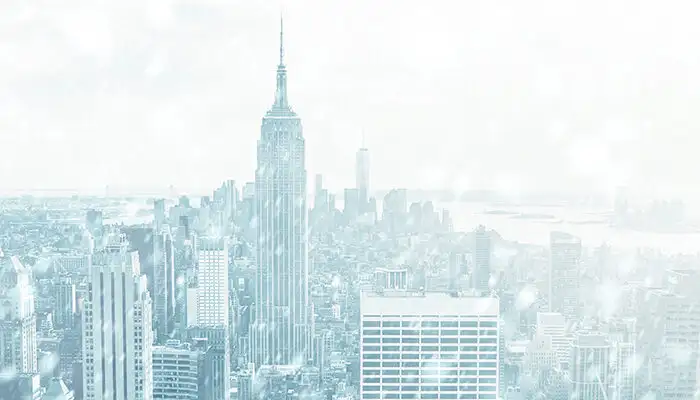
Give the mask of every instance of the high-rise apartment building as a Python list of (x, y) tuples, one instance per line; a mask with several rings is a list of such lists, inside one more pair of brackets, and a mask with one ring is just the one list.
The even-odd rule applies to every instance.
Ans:
[(622, 319), (614, 319), (608, 323), (607, 332), (611, 342), (610, 367), (611, 379), (610, 386), (610, 398), (617, 400), (632, 400), (636, 398), (636, 376), (639, 365), (638, 360), (642, 359), (641, 355), (637, 355), (637, 322), (635, 318), (626, 318)]
[(169, 340), (163, 345), (153, 347), (153, 400), (169, 400), (173, 399), (184, 400), (197, 400), (204, 397), (204, 389), (206, 377), (204, 373), (204, 353), (191, 347), (189, 343), (182, 343), (176, 340)]
[(77, 312), (77, 301), (76, 286), (70, 276), (59, 276), (53, 283), (53, 296), (54, 302), (53, 317), (53, 321), (56, 327), (63, 328), (72, 328), (73, 326), (74, 318)]
[(130, 252), (125, 236), (121, 235), (117, 237), (111, 237), (105, 249), (93, 256), (93, 266), (90, 273), (88, 295), (86, 299), (82, 316), (83, 334), (83, 395), (86, 400), (152, 400), (152, 346), (153, 340), (151, 299), (147, 289), (147, 277), (141, 274), (139, 260), (137, 252)]
[(474, 297), (462, 297), (445, 293), (402, 291), (385, 291), (381, 294), (362, 292), (360, 303), (361, 323), (360, 374), (361, 378), (360, 399), (406, 398), (497, 399), (499, 383), (499, 302), (498, 298)]
[(580, 239), (567, 233), (561, 232), (551, 232), (550, 237), (549, 294), (548, 292), (549, 311), (561, 313), (568, 319), (573, 319), (579, 317), (580, 305), (580, 274), (582, 247)]
[(472, 280), (474, 289), (478, 292), (484, 294), (490, 291), (489, 283), (491, 276), (491, 254), (492, 250), (491, 237), (491, 233), (483, 226), (479, 226), (475, 232), (475, 244), (474, 263)]
[(197, 325), (203, 327), (228, 327), (229, 320), (228, 313), (228, 292), (229, 248), (227, 241), (223, 238), (204, 237), (199, 239), (197, 251), (197, 261), (198, 265), (197, 274)]
[(571, 354), (571, 358), (569, 375), (571, 382), (571, 392), (574, 398), (590, 400), (607, 400), (611, 376), (610, 375), (610, 354), (611, 348), (610, 343), (606, 335), (598, 332), (578, 332), (574, 338)]
[(157, 233), (159, 232), (166, 222), (166, 210), (165, 199), (155, 199), (154, 202), (154, 207), (153, 211), (154, 217), (154, 227)]
[(567, 329), (567, 322), (564, 316), (559, 313), (550, 313), (538, 312), (536, 319), (536, 331), (537, 335), (550, 337), (553, 350), (555, 351), (556, 357), (555, 368), (566, 367), (570, 360), (571, 342), (571, 338), (568, 334)]
[(38, 372), (37, 357), (37, 342), (35, 302), (32, 286), (31, 272), (26, 268), (16, 256), (4, 257), (0, 249), (0, 371), (15, 371), (19, 373), (30, 374)]
[(173, 239), (168, 228), (156, 234), (153, 240), (154, 249), (153, 252), (153, 266), (154, 270), (153, 274), (155, 281), (153, 285), (154, 319), (154, 328), (157, 340), (162, 343), (168, 339), (175, 328), (174, 323), (176, 287), (175, 286), (175, 268)]
[[(662, 398), (692, 398), (697, 390), (697, 373), (700, 333), (700, 300), (697, 294), (688, 292), (676, 293), (658, 289), (646, 289), (640, 302), (639, 336), (637, 345), (641, 373), (638, 380), (641, 389), (638, 393), (649, 391), (662, 395)], [(686, 281), (692, 282), (697, 285), (697, 272), (694, 280), (692, 276), (685, 276)]]
[(287, 71), (284, 62), (283, 29), (280, 33), (280, 58), (278, 67), (275, 102), (263, 118), (258, 146), (255, 189), (257, 222), (257, 264), (255, 313), (251, 339), (252, 361), (258, 366), (264, 364), (287, 364), (297, 359), (306, 360), (310, 355), (311, 322), (312, 316), (309, 298), (306, 189), (307, 179), (305, 164), (305, 141), (303, 136), (301, 120), (290, 106), (287, 93)]
[(187, 331), (187, 336), (194, 344), (193, 348), (204, 352), (204, 365), (203, 374), (205, 378), (203, 388), (200, 392), (199, 400), (230, 400), (230, 351), (229, 334), (225, 328), (219, 327), (190, 327)]
[(369, 150), (363, 145), (356, 153), (355, 174), (356, 180), (356, 184), (355, 188), (358, 193), (358, 200), (361, 214), (362, 213), (366, 212), (369, 199), (370, 181), (370, 159)]

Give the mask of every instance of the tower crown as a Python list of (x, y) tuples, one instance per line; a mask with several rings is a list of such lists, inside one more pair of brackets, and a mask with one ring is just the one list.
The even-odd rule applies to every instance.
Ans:
[(284, 38), (283, 19), (281, 16), (280, 24), (279, 63), (277, 69), (275, 99), (272, 108), (268, 111), (267, 116), (294, 116), (296, 115), (289, 104), (287, 92), (287, 71), (284, 62)]

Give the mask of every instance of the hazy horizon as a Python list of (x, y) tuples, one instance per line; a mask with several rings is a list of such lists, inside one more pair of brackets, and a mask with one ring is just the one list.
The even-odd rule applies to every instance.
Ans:
[(412, 188), (497, 189), (511, 192), (547, 190), (609, 193), (620, 184), (646, 193), (695, 196), (694, 177), (698, 122), (694, 112), (700, 108), (700, 43), (693, 5), (642, 2), (629, 6), (597, 0), (580, 4), (559, 1), (507, 2), (503, 3), (443, 1), (431, 4), (412, 1), (329, 3), (320, 1), (268, 2), (174, 0), (103, 2), (75, 0), (60, 3), (13, 1), (0, 3), (0, 105), (0, 192), (46, 188), (160, 187), (173, 186), (187, 192), (207, 192), (228, 177), (240, 182), (252, 181), (261, 119), (273, 100), (280, 9), (284, 9), (290, 102), (302, 119), (307, 146), (308, 174), (323, 173), (327, 185), (335, 192), (354, 185), (354, 157), (364, 131), (371, 158), (372, 188), (408, 187)]

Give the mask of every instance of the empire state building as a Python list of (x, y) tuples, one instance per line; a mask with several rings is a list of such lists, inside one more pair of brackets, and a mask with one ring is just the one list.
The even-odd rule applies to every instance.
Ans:
[(287, 72), (284, 60), (283, 29), (280, 25), (280, 51), (276, 77), (276, 90), (274, 103), (263, 118), (257, 152), (256, 186), (257, 240), (257, 260), (255, 314), (250, 334), (251, 360), (257, 366), (268, 364), (288, 364), (306, 362), (310, 354), (310, 335), (312, 331), (312, 309), (309, 301), (306, 193), (307, 177), (305, 166), (305, 141), (302, 134), (301, 120), (290, 106), (287, 94)]

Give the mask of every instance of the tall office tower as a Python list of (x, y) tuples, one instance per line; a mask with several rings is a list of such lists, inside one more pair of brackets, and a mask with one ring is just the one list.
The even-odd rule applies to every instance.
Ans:
[(571, 347), (571, 339), (567, 332), (567, 323), (565, 318), (562, 314), (556, 313), (550, 313), (538, 312), (536, 320), (536, 331), (538, 335), (551, 337), (552, 347), (556, 353), (557, 358), (556, 367), (559, 368), (563, 365), (564, 367), (568, 366), (569, 358)]
[(447, 398), (498, 399), (499, 375), (499, 302), (498, 298), (460, 297), (442, 293), (399, 291), (386, 291), (382, 294), (365, 292), (361, 294), (360, 305), (361, 328), (360, 371), (361, 378), (360, 399), (401, 398)]
[(641, 357), (637, 355), (636, 350), (637, 322), (635, 318), (615, 319), (608, 325), (608, 334), (610, 338), (612, 347), (611, 352), (611, 398), (617, 400), (631, 400), (636, 399), (636, 373), (639, 366), (636, 360), (641, 360)]
[(153, 347), (153, 400), (168, 400), (172, 399), (185, 400), (196, 400), (204, 397), (204, 382), (206, 378), (204, 374), (204, 353), (191, 347), (189, 343), (182, 343), (176, 340), (169, 340), (163, 345)]
[(250, 365), (247, 369), (242, 369), (238, 376), (238, 400), (253, 400), (254, 398), (253, 394), (254, 388), (254, 384), (253, 386), (255, 376), (254, 365)]
[(230, 356), (228, 287), (229, 255), (229, 247), (226, 239), (206, 237), (199, 239), (196, 252), (198, 262), (196, 300), (196, 326), (190, 327), (188, 334), (190, 338), (206, 338), (214, 355), (210, 387), (206, 388), (206, 392), (213, 394), (212, 400), (229, 399)]
[(234, 180), (226, 180), (219, 189), (215, 190), (213, 200), (221, 214), (223, 224), (222, 227), (225, 233), (231, 232), (237, 214), (238, 200), (238, 191)]
[(491, 254), (492, 250), (491, 237), (491, 233), (486, 230), (484, 226), (479, 226), (475, 232), (475, 248), (474, 259), (473, 278), (472, 280), (474, 289), (483, 294), (490, 292), (489, 282), (491, 275)]
[(580, 239), (564, 232), (551, 232), (550, 240), (549, 291), (548, 295), (549, 311), (561, 313), (568, 319), (574, 319), (578, 317), (580, 308), (579, 299), (580, 278), (579, 275), (580, 271), (582, 247)]
[(344, 191), (344, 207), (343, 212), (345, 219), (347, 223), (351, 223), (355, 221), (360, 213), (359, 193), (357, 189), (347, 188)]
[(573, 398), (591, 400), (607, 400), (610, 380), (610, 343), (606, 335), (598, 332), (578, 332), (575, 336), (571, 353), (570, 375), (571, 385), (571, 391)]
[(538, 376), (539, 372), (542, 371), (558, 368), (559, 365), (558, 358), (552, 344), (552, 337), (547, 335), (543, 335), (535, 334), (528, 345), (525, 354), (523, 373), (532, 376)]
[(314, 202), (313, 208), (318, 211), (322, 213), (328, 213), (328, 190), (323, 187), (323, 179), (321, 174), (317, 174), (315, 179)]
[(199, 392), (205, 394), (198, 399), (203, 400), (230, 400), (230, 351), (229, 336), (226, 328), (216, 327), (195, 327), (188, 327), (187, 336), (194, 344), (194, 348), (201, 350), (205, 353), (204, 362), (204, 385), (203, 390)]
[(34, 296), (31, 284), (32, 280), (30, 271), (22, 265), (21, 261), (16, 256), (4, 257), (0, 250), (0, 371), (13, 371), (30, 374), (38, 372), (37, 357), (37, 332)]
[(356, 157), (355, 173), (356, 177), (356, 187), (358, 194), (358, 200), (361, 213), (367, 212), (367, 206), (369, 198), (370, 172), (370, 158), (368, 149), (363, 144), (361, 148), (357, 150)]
[(388, 230), (395, 233), (403, 230), (406, 224), (406, 215), (408, 207), (408, 195), (406, 189), (393, 189), (385, 195), (382, 204), (382, 219)]
[(156, 337), (159, 343), (163, 343), (165, 340), (169, 339), (174, 329), (175, 299), (175, 279), (174, 250), (173, 239), (168, 229), (156, 234), (153, 241), (154, 248), (153, 252), (154, 262), (154, 277), (155, 281), (153, 285), (154, 321), (154, 328)]
[[(136, 251), (139, 257), (139, 264), (140, 272), (148, 277), (148, 290), (150, 294), (154, 293), (154, 285), (155, 281), (154, 268), (154, 256), (155, 244), (154, 246), (155, 233), (153, 228), (149, 226), (138, 226), (136, 227), (129, 227), (121, 228), (121, 232), (127, 235), (127, 240), (131, 250)], [(108, 237), (107, 240), (113, 240)]]
[(154, 202), (154, 207), (153, 211), (154, 215), (154, 227), (156, 232), (160, 232), (161, 229), (166, 222), (166, 208), (164, 199), (155, 199)]
[(197, 325), (203, 327), (220, 327), (227, 328), (229, 323), (228, 310), (228, 291), (229, 247), (225, 238), (204, 237), (199, 239), (197, 253), (198, 266), (197, 277)]
[[(639, 394), (650, 391), (662, 398), (692, 399), (697, 388), (697, 371), (700, 333), (700, 302), (696, 293), (687, 294), (670, 292), (657, 289), (647, 289), (642, 295), (637, 307), (639, 311), (639, 334), (636, 353), (641, 357), (642, 373), (638, 378), (640, 386), (645, 391), (638, 391)], [(697, 291), (697, 281), (686, 275), (686, 280), (693, 282)]]
[(53, 296), (54, 302), (53, 317), (55, 326), (61, 328), (72, 328), (73, 326), (74, 318), (77, 312), (77, 303), (76, 286), (70, 276), (59, 276), (53, 283)]
[(74, 364), (82, 362), (82, 327), (80, 321), (76, 318), (74, 326), (69, 329), (65, 329), (58, 345), (58, 349), (59, 363), (58, 367), (60, 372), (60, 376), (72, 383), (74, 387), (76, 386), (74, 372)]
[(264, 364), (288, 364), (298, 359), (305, 360), (309, 358), (311, 333), (310, 328), (312, 315), (310, 311), (308, 273), (307, 217), (306, 196), (305, 141), (302, 134), (301, 120), (289, 105), (287, 94), (287, 71), (284, 63), (283, 30), (280, 34), (280, 59), (277, 71), (276, 95), (274, 103), (263, 119), (258, 147), (256, 177), (256, 209), (258, 225), (257, 252), (258, 273), (256, 279), (255, 320), (251, 339), (252, 359), (256, 366)]
[(152, 325), (152, 304), (147, 288), (147, 277), (141, 273), (137, 251), (130, 252), (125, 235), (110, 238), (108, 246), (93, 257), (88, 296), (82, 316), (83, 330), (83, 392), (85, 400), (152, 400), (152, 344), (153, 340)]

